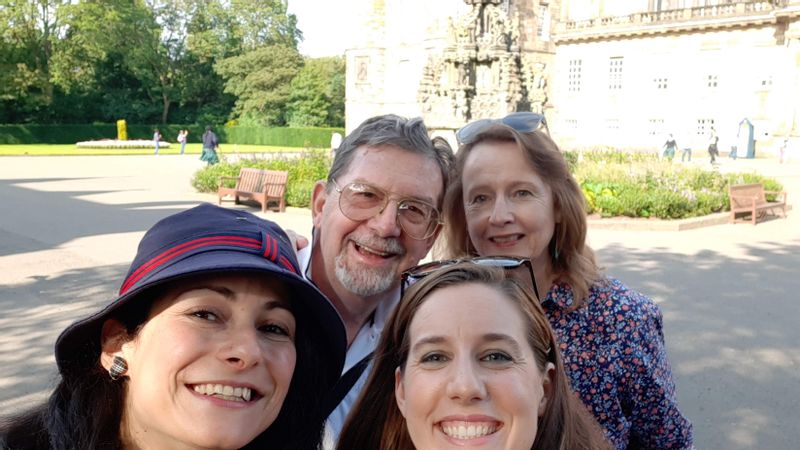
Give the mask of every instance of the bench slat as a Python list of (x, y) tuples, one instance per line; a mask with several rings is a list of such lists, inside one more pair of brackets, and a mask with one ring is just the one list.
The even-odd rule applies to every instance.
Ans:
[(234, 202), (238, 204), (240, 198), (251, 199), (256, 201), (262, 205), (262, 212), (266, 211), (269, 201), (278, 202), (278, 210), (281, 212), (285, 211), (285, 195), (286, 185), (288, 181), (288, 172), (284, 171), (265, 170), (252, 168), (242, 168), (235, 187), (229, 188), (223, 186), (223, 177), (221, 177), (218, 189), (218, 194), (219, 204), (221, 204), (223, 197), (230, 195), (234, 197)]

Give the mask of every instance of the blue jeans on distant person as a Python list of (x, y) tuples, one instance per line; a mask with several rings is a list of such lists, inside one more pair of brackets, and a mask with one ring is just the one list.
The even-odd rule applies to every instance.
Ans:
[(186, 142), (185, 140), (181, 142), (180, 154), (183, 155), (185, 150)]
[(685, 148), (682, 150), (681, 161), (682, 162), (684, 162), (684, 159), (687, 155), (688, 157), (688, 161), (691, 162), (691, 157), (692, 153), (691, 148)]
[(155, 155), (157, 155), (159, 154), (160, 144), (158, 140), (156, 140), (154, 141), (155, 145)]

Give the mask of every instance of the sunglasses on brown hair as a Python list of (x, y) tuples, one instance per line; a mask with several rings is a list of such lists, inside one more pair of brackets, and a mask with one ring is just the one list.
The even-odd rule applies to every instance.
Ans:
[(521, 133), (529, 133), (538, 130), (543, 126), (549, 137), (549, 130), (544, 115), (532, 112), (516, 112), (499, 119), (482, 119), (471, 122), (456, 132), (456, 136), (459, 144), (464, 145), (473, 143), (478, 136), (490, 127), (494, 125), (505, 125)]
[(485, 266), (502, 268), (506, 270), (513, 270), (522, 266), (527, 267), (530, 277), (533, 289), (537, 299), (541, 302), (532, 266), (532, 261), (528, 258), (523, 258), (504, 256), (486, 256), (472, 258), (445, 260), (435, 261), (416, 266), (403, 272), (401, 276), (401, 297), (404, 295), (406, 288), (415, 282), (423, 278), (440, 269), (464, 262)]

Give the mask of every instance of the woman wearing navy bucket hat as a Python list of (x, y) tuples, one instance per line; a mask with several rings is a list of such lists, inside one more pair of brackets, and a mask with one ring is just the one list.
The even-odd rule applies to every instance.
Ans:
[(345, 354), (345, 333), (340, 317), (328, 300), (301, 276), (291, 244), (279, 226), (245, 212), (205, 204), (160, 220), (146, 233), (116, 299), (100, 311), (69, 326), (56, 341), (55, 354), (61, 379), (47, 402), (22, 415), (6, 420), (0, 427), (0, 448), (16, 449), (220, 448), (316, 449), (319, 442), (324, 418), (324, 398), (340, 376)]

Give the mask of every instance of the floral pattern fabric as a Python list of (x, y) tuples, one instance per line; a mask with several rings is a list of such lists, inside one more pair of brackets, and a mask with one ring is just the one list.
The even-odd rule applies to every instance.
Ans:
[(590, 290), (586, 305), (574, 311), (567, 311), (573, 300), (572, 289), (566, 284), (555, 284), (548, 293), (543, 306), (560, 342), (559, 346), (573, 389), (605, 429), (608, 437), (617, 449), (693, 449), (692, 424), (678, 410), (674, 384), (664, 342), (661, 311), (651, 299), (638, 292), (629, 289), (617, 279), (609, 278), (596, 283)]

